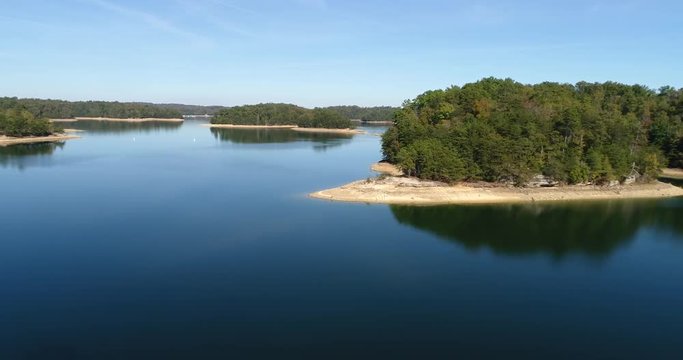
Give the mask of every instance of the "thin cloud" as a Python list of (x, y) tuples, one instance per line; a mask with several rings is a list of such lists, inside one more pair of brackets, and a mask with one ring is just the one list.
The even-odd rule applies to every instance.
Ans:
[(240, 27), (231, 22), (224, 20), (222, 17), (215, 15), (217, 6), (250, 14), (257, 15), (259, 14), (251, 10), (229, 4), (219, 0), (209, 0), (207, 3), (199, 2), (195, 0), (190, 1), (184, 0), (176, 0), (176, 3), (188, 11), (192, 12), (196, 16), (200, 16), (204, 22), (211, 24), (225, 31), (246, 37), (255, 37), (255, 34)]
[(235, 3), (223, 0), (207, 0), (207, 2), (213, 4), (213, 5), (217, 5), (234, 10), (247, 14), (260, 16), (262, 14), (254, 10), (237, 5)]
[(298, 4), (307, 7), (309, 7), (322, 10), (328, 8), (328, 4), (327, 0), (293, 0)]
[(167, 33), (193, 42), (206, 47), (214, 45), (214, 42), (210, 39), (195, 33), (183, 29), (176, 26), (171, 22), (156, 15), (132, 8), (119, 5), (106, 0), (81, 0), (89, 4), (94, 5), (106, 10), (117, 13), (126, 17), (140, 21), (153, 28)]

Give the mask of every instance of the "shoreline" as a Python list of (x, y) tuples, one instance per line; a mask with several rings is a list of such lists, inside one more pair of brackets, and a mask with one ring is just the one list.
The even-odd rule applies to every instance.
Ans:
[(484, 204), (511, 203), (553, 202), (562, 201), (629, 199), (663, 198), (683, 196), (683, 188), (657, 181), (653, 183), (625, 185), (606, 187), (587, 185), (573, 185), (539, 188), (524, 188), (489, 186), (472, 183), (463, 183), (454, 185), (405, 177), (386, 175), (389, 169), (385, 166), (379, 168), (376, 163), (371, 169), (386, 174), (379, 178), (355, 181), (335, 188), (313, 192), (307, 196), (313, 198), (332, 201), (366, 203), (404, 205)]
[(246, 125), (224, 124), (202, 124), (202, 126), (213, 128), (230, 128), (253, 129), (291, 129), (296, 128), (296, 125)]
[(291, 129), (292, 130), (300, 132), (321, 133), (332, 133), (339, 134), (354, 135), (366, 133), (364, 131), (355, 129), (347, 128), (342, 129), (324, 128), (308, 128), (296, 127)]
[(295, 125), (246, 125), (224, 124), (202, 124), (202, 126), (213, 128), (225, 128), (248, 129), (284, 129), (296, 131), (300, 132), (319, 133), (332, 133), (350, 135), (362, 134), (366, 132), (361, 130), (346, 128), (342, 129), (326, 128), (305, 128), (299, 127)]
[(666, 169), (662, 169), (662, 174), (659, 176), (662, 178), (672, 179), (676, 179), (680, 180), (683, 179), (683, 169), (664, 168)]
[(99, 117), (75, 117), (70, 119), (51, 119), (48, 121), (55, 122), (74, 122), (82, 120), (95, 121), (125, 122), (130, 122), (134, 123), (155, 121), (156, 122), (184, 122), (184, 119), (178, 118), (121, 118)]
[(68, 140), (81, 138), (79, 136), (71, 135), (48, 135), (50, 136), (34, 137), (16, 137), (0, 136), (0, 146), (8, 146), (18, 144), (38, 143), (45, 142), (58, 142)]

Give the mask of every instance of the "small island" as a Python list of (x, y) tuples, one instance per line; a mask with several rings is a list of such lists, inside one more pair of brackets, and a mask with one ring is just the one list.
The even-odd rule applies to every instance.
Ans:
[(290, 129), (295, 131), (336, 133), (352, 135), (363, 132), (355, 129), (352, 121), (342, 116), (339, 112), (329, 108), (321, 108), (309, 109), (290, 104), (267, 103), (263, 104), (238, 106), (224, 109), (218, 112), (211, 120), (211, 127), (271, 128), (276, 129)]
[(0, 146), (4, 146), (27, 143), (54, 142), (80, 138), (77, 136), (65, 134), (65, 132), (57, 128), (45, 118), (37, 118), (30, 112), (21, 108), (11, 108), (13, 109), (0, 110)]
[[(683, 165), (683, 127), (680, 113), (682, 96), (674, 88), (664, 87), (657, 92), (638, 85), (630, 86), (611, 82), (567, 84), (549, 83), (526, 85), (507, 79), (487, 78), (477, 82), (443, 90), (429, 91), (406, 103), (394, 116), (394, 124), (382, 137), (383, 163), (372, 168), (385, 173), (377, 178), (358, 181), (333, 189), (312, 193), (311, 197), (331, 200), (391, 204), (443, 204), (673, 197), (683, 195), (683, 189), (657, 181), (662, 167), (679, 168)], [(668, 176), (681, 174), (680, 170), (664, 170)]]

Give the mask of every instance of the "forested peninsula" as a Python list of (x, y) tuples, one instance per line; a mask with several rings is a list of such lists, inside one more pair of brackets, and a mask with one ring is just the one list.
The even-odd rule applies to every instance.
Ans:
[(523, 185), (536, 176), (541, 175), (563, 184), (593, 183), (598, 184), (624, 180), (635, 175), (644, 181), (656, 178), (661, 167), (683, 167), (683, 91), (668, 87), (655, 91), (639, 85), (630, 86), (612, 82), (565, 84), (547, 82), (535, 85), (526, 85), (507, 79), (488, 78), (462, 87), (453, 86), (445, 90), (428, 91), (405, 103), (403, 108), (395, 114), (394, 125), (382, 138), (382, 150), (386, 160), (399, 166), (406, 174), (420, 178), (448, 182), (469, 181), (508, 182)]
[(211, 124), (219, 125), (223, 124), (245, 126), (271, 127), (288, 126), (303, 128), (320, 129), (352, 129), (354, 126), (350, 119), (346, 118), (336, 111), (324, 108), (309, 109), (290, 104), (268, 103), (262, 104), (237, 106), (220, 110), (211, 120)]
[[(474, 83), (426, 92), (409, 101), (394, 115), (394, 125), (382, 137), (383, 160), (396, 166), (398, 171), (423, 182), (394, 177), (353, 183), (340, 188), (318, 192), (312, 196), (334, 200), (397, 203), (415, 203), (558, 200), (594, 198), (653, 197), (683, 195), (683, 190), (666, 184), (654, 183), (662, 167), (683, 167), (683, 89), (664, 87), (656, 91), (640, 85), (626, 85), (613, 82), (565, 84), (547, 82), (529, 86), (509, 79), (486, 78)], [(641, 186), (624, 186), (634, 182), (649, 184)], [(529, 187), (543, 187), (530, 192)]]
[(0, 146), (11, 145), (21, 143), (42, 142), (59, 141), (76, 138), (76, 136), (68, 135), (63, 134), (62, 130), (53, 124), (45, 118), (36, 118), (30, 111), (17, 107), (18, 108), (0, 109)]

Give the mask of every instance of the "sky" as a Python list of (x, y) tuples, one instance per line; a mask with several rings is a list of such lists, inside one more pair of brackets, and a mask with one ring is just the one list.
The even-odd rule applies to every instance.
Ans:
[(206, 105), (237, 105), (264, 102), (287, 102), (309, 107), (349, 104), (365, 106), (386, 105), (397, 106), (427, 90), (469, 83), (488, 76), (513, 79), (523, 83), (597, 81), (615, 81), (657, 88), (664, 85), (683, 87), (683, 1), (646, 0), (489, 1), (431, 0), (125, 0), (0, 0), (0, 96), (30, 97), (75, 100), (101, 100), (166, 102)]

